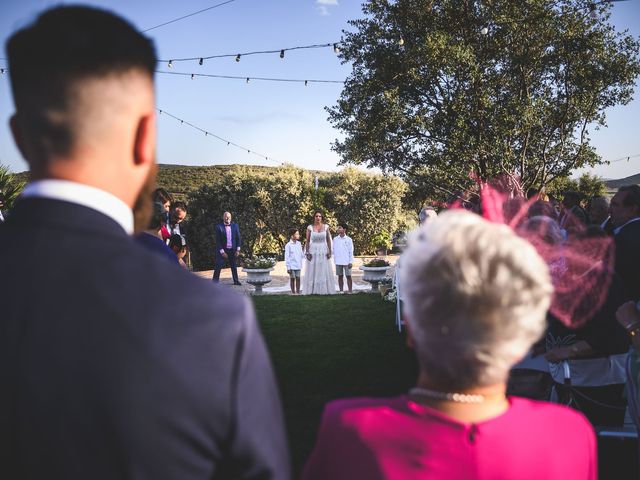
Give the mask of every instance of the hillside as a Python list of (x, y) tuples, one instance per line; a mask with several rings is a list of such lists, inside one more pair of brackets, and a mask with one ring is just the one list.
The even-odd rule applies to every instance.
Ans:
[(640, 173), (634, 175), (620, 179), (609, 180), (605, 180), (606, 185), (609, 190), (617, 190), (620, 186), (636, 184), (640, 184)]
[[(226, 172), (234, 169), (245, 168), (253, 172), (266, 172), (276, 167), (262, 166), (251, 166), (234, 164), (230, 165), (196, 166), (165, 164), (159, 164), (157, 183), (158, 187), (163, 187), (176, 196), (177, 199), (185, 200), (189, 192), (197, 190), (203, 185), (212, 183), (224, 176)], [(25, 171), (15, 174), (18, 179), (27, 182), (29, 179), (29, 172)], [(322, 176), (327, 174), (327, 172), (317, 171), (311, 171)]]
[[(252, 171), (266, 172), (276, 167), (262, 166), (230, 165), (196, 166), (165, 164), (159, 164), (157, 186), (165, 188), (175, 195), (176, 197), (184, 200), (189, 192), (199, 189), (203, 185), (214, 182), (230, 170), (240, 168), (246, 168)], [(640, 184), (640, 173), (625, 178), (605, 180), (608, 192), (615, 192), (620, 186), (634, 184)], [(29, 176), (28, 172), (20, 172), (15, 175), (21, 180), (28, 181)], [(318, 171), (311, 172), (323, 176), (328, 172)]]
[[(237, 169), (246, 169), (252, 172), (258, 172), (265, 173), (277, 167), (241, 165), (236, 164), (228, 165), (198, 166), (174, 165), (160, 164), (157, 179), (157, 185), (166, 189), (170, 192), (178, 199), (186, 200), (187, 195), (205, 185), (214, 183), (224, 176), (226, 172)], [(312, 170), (311, 173), (319, 175), (321, 177), (328, 174), (328, 172), (318, 171)]]

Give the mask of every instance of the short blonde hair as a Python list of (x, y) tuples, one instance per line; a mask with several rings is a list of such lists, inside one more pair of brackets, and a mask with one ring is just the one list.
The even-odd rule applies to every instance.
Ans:
[(546, 325), (545, 316), (551, 300), (552, 286), (547, 266), (530, 243), (516, 235), (508, 226), (489, 222), (475, 214), (459, 210), (446, 212), (412, 233), (401, 263), (401, 285), (406, 315), (414, 339), (421, 368), (434, 383), (443, 388), (461, 389), (495, 384), (506, 381), (510, 367), (524, 356), (533, 343), (542, 336)]

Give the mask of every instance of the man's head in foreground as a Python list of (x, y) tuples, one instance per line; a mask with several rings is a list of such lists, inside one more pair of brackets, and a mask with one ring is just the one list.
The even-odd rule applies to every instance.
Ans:
[(154, 44), (139, 33), (126, 21), (106, 11), (88, 7), (70, 6), (48, 9), (31, 24), (12, 35), (6, 45), (13, 96), (16, 110), (10, 121), (11, 127), (17, 146), (30, 166), (32, 180), (61, 179), (85, 184), (111, 193), (133, 208), (149, 203), (150, 193), (149, 184), (154, 184), (156, 127), (155, 122), (153, 76), (156, 64)]

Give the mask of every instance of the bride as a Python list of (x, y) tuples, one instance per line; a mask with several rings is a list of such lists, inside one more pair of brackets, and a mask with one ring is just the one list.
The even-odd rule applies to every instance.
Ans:
[(307, 226), (305, 250), (306, 255), (305, 270), (303, 277), (303, 284), (302, 293), (306, 295), (316, 294), (325, 295), (335, 293), (335, 283), (330, 261), (332, 244), (329, 226), (323, 223), (323, 214), (319, 211), (314, 212), (314, 224)]

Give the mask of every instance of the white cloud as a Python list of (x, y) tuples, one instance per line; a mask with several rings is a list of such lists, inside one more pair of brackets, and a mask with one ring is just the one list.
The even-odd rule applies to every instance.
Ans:
[(330, 15), (329, 7), (334, 7), (339, 6), (338, 0), (315, 0), (316, 8), (321, 16), (326, 16)]

